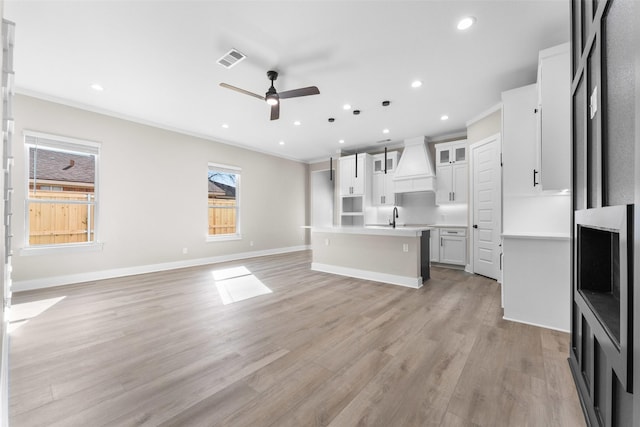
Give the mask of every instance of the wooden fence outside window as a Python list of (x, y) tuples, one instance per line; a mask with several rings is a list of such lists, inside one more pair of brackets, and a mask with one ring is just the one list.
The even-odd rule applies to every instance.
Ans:
[(236, 225), (236, 199), (209, 199), (208, 219), (208, 234), (213, 235), (234, 234), (237, 232)]
[[(93, 203), (65, 203), (65, 201), (87, 201), (89, 195), (85, 193), (54, 192), (38, 190), (35, 194), (30, 191), (29, 216), (29, 245), (42, 245), (90, 242), (94, 240), (95, 208)], [(32, 201), (39, 199), (57, 200), (55, 202), (42, 202)]]

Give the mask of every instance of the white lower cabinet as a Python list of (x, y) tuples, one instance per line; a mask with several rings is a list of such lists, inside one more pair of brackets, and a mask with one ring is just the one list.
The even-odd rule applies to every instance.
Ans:
[(462, 265), (466, 265), (467, 242), (466, 241), (466, 229), (462, 228), (433, 228), (430, 232), (430, 261), (445, 264)]
[(440, 258), (439, 262), (444, 263), (460, 265), (466, 265), (466, 229), (454, 229), (442, 228), (439, 233), (440, 247)]

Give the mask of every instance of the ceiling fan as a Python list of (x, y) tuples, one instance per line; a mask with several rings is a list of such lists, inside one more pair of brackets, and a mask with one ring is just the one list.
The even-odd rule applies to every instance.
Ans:
[(277, 93), (273, 83), (277, 78), (279, 74), (275, 71), (271, 70), (266, 73), (271, 82), (271, 86), (270, 87), (264, 96), (224, 83), (220, 83), (220, 86), (226, 88), (266, 101), (271, 107), (271, 111), (270, 120), (276, 120), (279, 118), (280, 100), (283, 99), (299, 97), (320, 94), (319, 89), (315, 86), (308, 87), (285, 91)]

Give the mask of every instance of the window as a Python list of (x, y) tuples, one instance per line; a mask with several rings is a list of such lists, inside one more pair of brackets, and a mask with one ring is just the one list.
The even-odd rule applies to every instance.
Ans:
[(239, 202), (241, 169), (234, 167), (210, 163), (208, 169), (208, 235), (210, 240), (220, 240), (232, 238), (240, 238), (240, 206)]
[(96, 243), (96, 209), (98, 197), (97, 178), (99, 144), (75, 140), (69, 138), (25, 132), (26, 157), (28, 164), (26, 236), (26, 247), (65, 246)]

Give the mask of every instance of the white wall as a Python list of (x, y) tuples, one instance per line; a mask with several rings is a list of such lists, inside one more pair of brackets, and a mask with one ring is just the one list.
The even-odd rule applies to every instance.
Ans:
[(502, 111), (500, 107), (493, 112), (484, 116), (476, 121), (468, 124), (467, 131), (467, 139), (469, 144), (475, 143), (501, 132), (502, 124), (502, 118), (501, 120)]
[[(13, 276), (16, 289), (71, 282), (88, 277), (87, 273), (122, 271), (143, 266), (176, 265), (219, 257), (231, 257), (253, 252), (292, 249), (307, 244), (302, 226), (308, 217), (307, 211), (308, 165), (244, 149), (25, 96), (19, 95), (15, 97), (15, 128), (14, 155), (15, 161), (13, 219), (14, 232), (13, 249), (15, 254)], [(26, 182), (23, 136), (24, 129), (100, 142), (102, 146), (100, 159), (99, 240), (104, 243), (103, 251), (25, 256), (19, 254), (25, 245), (25, 220), (24, 205)], [(242, 167), (241, 196), (241, 240), (206, 243), (207, 223), (207, 165), (208, 161)], [(188, 254), (183, 255), (182, 248), (188, 248)]]

